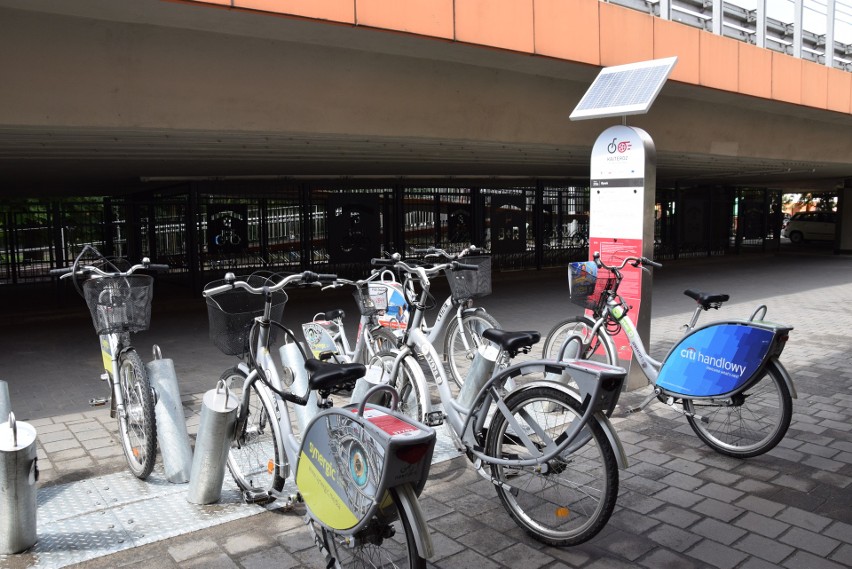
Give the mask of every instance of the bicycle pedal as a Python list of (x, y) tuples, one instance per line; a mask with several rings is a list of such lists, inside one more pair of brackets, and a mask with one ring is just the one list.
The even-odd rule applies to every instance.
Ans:
[(260, 504), (262, 505), (270, 503), (276, 500), (276, 498), (270, 491), (260, 490), (248, 490), (243, 492), (243, 498), (246, 503), (253, 504)]
[(425, 420), (426, 425), (432, 427), (443, 425), (444, 421), (444, 417), (442, 411), (434, 411), (427, 414)]
[(109, 400), (108, 398), (92, 398), (89, 402), (89, 406), (96, 407), (105, 406), (106, 404)]
[(100, 375), (100, 380), (103, 381), (108, 381), (110, 377), (108, 373), (104, 373)]

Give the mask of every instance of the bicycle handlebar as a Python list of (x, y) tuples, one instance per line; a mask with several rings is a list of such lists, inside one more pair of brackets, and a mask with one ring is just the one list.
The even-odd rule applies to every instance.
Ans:
[(152, 264), (146, 256), (141, 263), (132, 266), (126, 271), (105, 271), (98, 267), (89, 265), (75, 266), (53, 269), (49, 270), (50, 275), (66, 278), (72, 275), (83, 276), (93, 275), (97, 278), (108, 277), (123, 277), (128, 276), (139, 270), (152, 270), (158, 272), (167, 272), (170, 267), (166, 264)]
[(435, 256), (442, 257), (449, 261), (458, 259), (470, 254), (474, 254), (483, 251), (472, 244), (456, 254), (452, 254), (443, 249), (435, 247), (429, 247), (425, 249), (412, 248), (412, 252), (416, 254), (423, 254), (426, 256)]
[(642, 269), (645, 265), (657, 268), (662, 268), (662, 264), (656, 262), (644, 257), (629, 256), (624, 259), (619, 266), (608, 266), (601, 260), (599, 251), (593, 254), (594, 261), (598, 267), (606, 269), (612, 272), (617, 272), (624, 268), (628, 263), (635, 267), (642, 265)]
[(318, 274), (311, 271), (303, 271), (305, 272), (289, 275), (273, 286), (253, 287), (244, 281), (237, 281), (232, 273), (228, 273), (225, 277), (226, 283), (222, 285), (202, 291), (203, 297), (211, 297), (237, 288), (245, 290), (252, 294), (264, 294), (265, 291), (272, 292), (278, 291), (293, 283), (305, 284), (324, 283), (333, 282), (337, 280), (337, 275), (333, 274)]

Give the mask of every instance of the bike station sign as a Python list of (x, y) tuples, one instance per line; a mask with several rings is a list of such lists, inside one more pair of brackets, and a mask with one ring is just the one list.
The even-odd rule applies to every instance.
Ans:
[[(650, 136), (639, 128), (617, 125), (605, 130), (594, 143), (591, 160), (589, 252), (591, 258), (598, 251), (604, 264), (617, 266), (628, 256), (653, 258), (656, 152)], [(620, 293), (630, 307), (640, 335), (647, 339), (650, 327), (650, 313), (641, 311), (643, 302), (650, 303), (650, 277), (641, 270), (628, 265), (623, 271), (624, 279), (621, 284)], [(620, 334), (615, 337), (620, 365), (629, 368), (632, 354), (627, 338)], [(644, 385), (638, 376), (636, 385), (628, 379), (628, 389)]]

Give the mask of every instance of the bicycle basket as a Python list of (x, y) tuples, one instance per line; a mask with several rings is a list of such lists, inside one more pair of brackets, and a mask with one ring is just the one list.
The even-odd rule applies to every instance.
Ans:
[(371, 316), (387, 309), (388, 302), (387, 299), (387, 289), (383, 286), (370, 284), (365, 287), (357, 287), (353, 294), (361, 314), (367, 316)]
[(95, 329), (99, 335), (127, 332), (136, 332), (149, 329), (153, 291), (153, 277), (146, 275), (130, 275), (123, 277), (104, 277), (86, 280), (83, 284), (84, 297), (90, 312)]
[(597, 278), (597, 267), (593, 261), (587, 262), (575, 262), (569, 264), (569, 289), (571, 302), (589, 310), (597, 310), (602, 302), (605, 302), (605, 291), (610, 290), (615, 282), (615, 278)]
[[(241, 355), (248, 352), (248, 342), (254, 319), (263, 314), (264, 304), (263, 295), (249, 293), (243, 289), (234, 289), (206, 299), (209, 324), (209, 337), (216, 347), (227, 355)], [(284, 307), (288, 298), (285, 292), (282, 290), (272, 293), (271, 319), (280, 322), (283, 316)], [(271, 283), (267, 277), (254, 275), (246, 277), (237, 277), (237, 280), (246, 281), (251, 287), (260, 287)], [(205, 290), (225, 284), (225, 280), (217, 280), (206, 285)], [(270, 331), (270, 342), (274, 342), (277, 330), (274, 326)]]
[(450, 287), (453, 300), (462, 301), (486, 296), (492, 293), (491, 278), (491, 256), (472, 256), (459, 258), (459, 263), (476, 265), (480, 268), (476, 271), (472, 270), (445, 271)]

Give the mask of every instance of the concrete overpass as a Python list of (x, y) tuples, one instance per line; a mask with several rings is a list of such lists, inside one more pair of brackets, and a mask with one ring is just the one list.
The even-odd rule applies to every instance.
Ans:
[(432, 177), (558, 177), (586, 184), (592, 142), (613, 120), (570, 122), (567, 117), (601, 67), (674, 55), (680, 60), (650, 113), (627, 121), (650, 132), (658, 151), (658, 185), (686, 187), (697, 184), (747, 185), (808, 190), (843, 188), (852, 177), (852, 74), (596, 0), (329, 0), (306, 2), (282, 0), (211, 0), (176, 2), (157, 0), (0, 0), (0, 187), (7, 196), (129, 192), (156, 180), (233, 177), (248, 179), (303, 176)]

